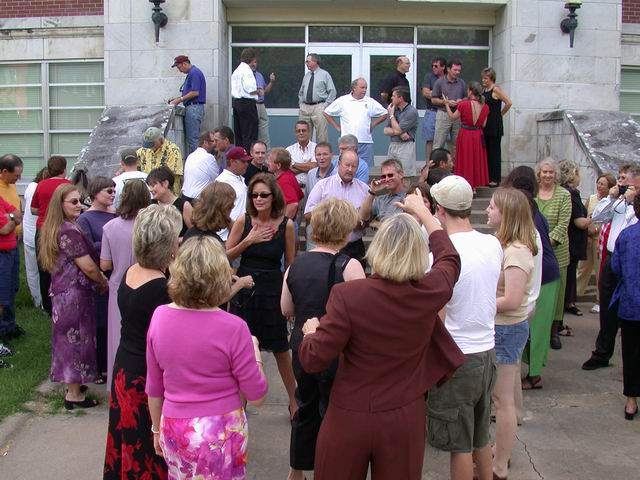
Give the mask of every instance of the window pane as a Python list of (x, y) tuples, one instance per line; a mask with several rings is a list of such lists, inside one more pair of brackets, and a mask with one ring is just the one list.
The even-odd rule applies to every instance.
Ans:
[(4, 151), (13, 153), (24, 159), (24, 157), (43, 157), (43, 134), (0, 134), (0, 144), (2, 144)]
[(59, 134), (50, 134), (50, 141), (51, 155), (62, 155), (66, 157), (76, 157), (88, 141), (89, 137), (89, 133), (76, 133), (68, 134), (70, 133)]
[[(263, 75), (267, 81), (271, 72), (275, 72), (277, 79), (270, 93), (265, 96), (265, 107), (270, 108), (298, 108), (298, 93), (304, 73), (305, 47), (257, 47), (258, 69)], [(233, 47), (232, 52), (233, 58), (238, 60), (243, 47)], [(233, 69), (237, 68), (237, 62), (234, 60)]]
[(380, 102), (381, 102), (380, 93), (383, 80), (392, 72), (396, 69), (396, 63), (397, 55), (370, 55), (370, 82), (368, 94), (373, 98)]
[(370, 26), (368, 27), (364, 27), (363, 34), (363, 41), (366, 43), (414, 43), (414, 31), (413, 27), (386, 27)]
[(54, 130), (61, 129), (92, 129), (96, 124), (102, 113), (102, 109), (91, 110), (81, 109), (77, 110), (50, 110), (50, 128)]
[[(232, 43), (305, 43), (305, 27), (262, 27), (250, 26), (238, 27), (234, 26), (232, 29)], [(239, 58), (239, 55), (234, 57), (234, 61)]]
[(360, 27), (356, 26), (309, 26), (309, 42), (353, 42), (360, 43)]
[(622, 92), (620, 95), (620, 110), (626, 112), (637, 114), (640, 114), (640, 94), (636, 93), (632, 93)]
[(33, 178), (41, 168), (46, 166), (45, 158), (41, 156), (37, 157), (30, 157), (22, 155), (19, 155), (23, 162), (22, 181)]
[(480, 82), (480, 71), (488, 66), (489, 50), (444, 49), (419, 49), (418, 54), (417, 87), (418, 109), (425, 109), (425, 100), (421, 93), (424, 78), (427, 73), (431, 75), (431, 60), (436, 57), (443, 57), (447, 59), (459, 59), (462, 63), (462, 71), (461, 76), (467, 84), (471, 80)]
[(49, 81), (51, 84), (60, 83), (100, 83), (104, 81), (104, 72), (103, 63), (86, 63), (68, 63), (50, 64), (49, 69)]
[(40, 64), (2, 64), (0, 67), (0, 85), (32, 84), (37, 84), (41, 83), (41, 68)]
[(41, 107), (41, 87), (0, 87), (0, 108), (6, 108), (37, 107)]
[(322, 54), (321, 56), (322, 68), (330, 72), (336, 88), (337, 96), (341, 96), (350, 92), (350, 84), (353, 79), (352, 70), (352, 59), (351, 55), (334, 55)]
[(489, 46), (489, 31), (485, 29), (483, 30), (459, 29), (431, 27), (418, 27), (418, 44), (431, 45), (454, 45), (477, 46)]
[(104, 106), (104, 86), (60, 86), (58, 87), (50, 87), (50, 106)]
[(42, 130), (42, 110), (2, 110), (0, 113), (0, 130)]
[(640, 90), (640, 70), (630, 69), (626, 69), (621, 71), (621, 91), (626, 89), (631, 90)]

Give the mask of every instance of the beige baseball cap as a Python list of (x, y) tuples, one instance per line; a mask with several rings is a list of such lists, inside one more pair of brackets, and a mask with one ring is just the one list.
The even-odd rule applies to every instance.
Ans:
[(456, 211), (468, 210), (472, 206), (473, 194), (473, 190), (469, 183), (462, 177), (455, 175), (449, 175), (436, 184), (431, 189), (431, 195), (438, 204), (448, 209)]

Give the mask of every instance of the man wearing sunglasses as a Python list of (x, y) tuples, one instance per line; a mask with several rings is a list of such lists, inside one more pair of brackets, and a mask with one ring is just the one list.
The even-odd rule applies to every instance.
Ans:
[(359, 211), (361, 220), (363, 224), (369, 223), (372, 228), (376, 228), (383, 220), (397, 213), (402, 213), (402, 209), (396, 205), (403, 202), (406, 193), (404, 187), (403, 181), (404, 175), (402, 164), (396, 159), (388, 159), (381, 164), (381, 174), (379, 180), (373, 180), (370, 184), (367, 197), (364, 200)]
[(435, 57), (431, 63), (431, 72), (426, 74), (423, 81), (422, 94), (426, 100), (426, 108), (423, 121), (422, 135), (425, 141), (425, 158), (428, 163), (434, 140), (435, 131), (436, 115), (438, 108), (431, 102), (432, 94), (432, 90), (437, 80), (443, 77), (446, 73), (446, 59), (442, 57)]

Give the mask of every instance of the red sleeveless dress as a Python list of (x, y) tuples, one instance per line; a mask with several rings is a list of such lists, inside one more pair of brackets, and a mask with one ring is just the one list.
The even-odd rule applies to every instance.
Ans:
[(456, 145), (456, 155), (454, 173), (466, 179), (474, 189), (479, 186), (486, 186), (489, 182), (486, 151), (484, 143), (483, 132), (482, 126), (489, 113), (489, 109), (487, 105), (483, 104), (481, 111), (476, 122), (473, 124), (472, 105), (471, 100), (463, 100), (457, 105), (461, 115), (460, 119), (462, 125), (457, 138)]

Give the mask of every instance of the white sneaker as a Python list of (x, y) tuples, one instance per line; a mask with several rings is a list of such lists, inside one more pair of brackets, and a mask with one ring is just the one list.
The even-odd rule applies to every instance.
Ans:
[(600, 308), (599, 304), (594, 304), (590, 311), (592, 313), (598, 313), (600, 312)]
[(12, 352), (10, 348), (1, 343), (0, 344), (0, 357), (8, 356), (12, 355)]

